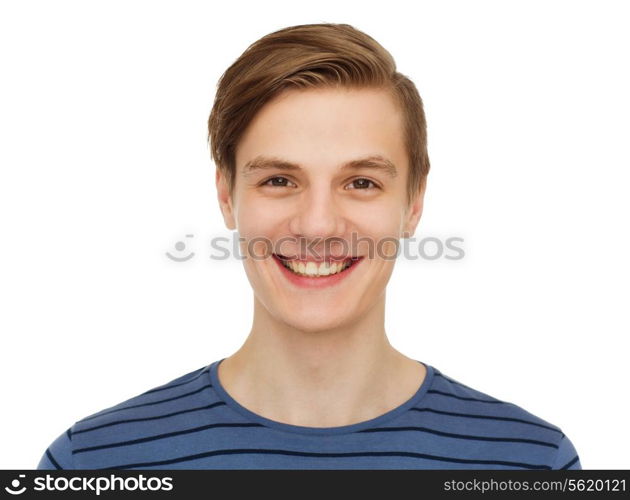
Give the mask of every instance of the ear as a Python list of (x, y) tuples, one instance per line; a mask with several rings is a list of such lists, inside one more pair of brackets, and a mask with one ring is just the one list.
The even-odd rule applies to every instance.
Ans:
[(217, 166), (215, 179), (218, 199), (221, 211), (223, 215), (225, 223), (228, 229), (232, 230), (236, 228), (235, 220), (233, 210), (232, 202), (226, 178), (222, 171)]
[(424, 196), (426, 190), (427, 178), (426, 175), (422, 183), (405, 215), (405, 220), (403, 226), (403, 238), (409, 238), (414, 234), (422, 214), (423, 210)]

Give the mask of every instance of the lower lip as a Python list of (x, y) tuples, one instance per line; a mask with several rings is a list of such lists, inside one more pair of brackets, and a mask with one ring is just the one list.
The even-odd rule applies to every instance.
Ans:
[(356, 261), (342, 272), (327, 276), (317, 277), (307, 277), (296, 274), (287, 268), (285, 266), (279, 258), (274, 255), (271, 257), (278, 265), (281, 271), (288, 280), (295, 285), (304, 288), (322, 288), (335, 285), (348, 278), (360, 263), (364, 260), (363, 256)]

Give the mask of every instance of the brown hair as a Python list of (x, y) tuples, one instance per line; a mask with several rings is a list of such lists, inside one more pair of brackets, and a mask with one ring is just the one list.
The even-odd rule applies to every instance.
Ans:
[(236, 178), (235, 151), (237, 143), (250, 122), (265, 103), (285, 89), (333, 86), (352, 88), (381, 88), (391, 91), (403, 111), (405, 140), (409, 163), (409, 173), (407, 181), (407, 199), (408, 205), (427, 178), (430, 166), (427, 147), (426, 121), (421, 98), (413, 82), (404, 75), (396, 71), (395, 62), (390, 53), (371, 37), (348, 24), (321, 23), (291, 26), (266, 35), (249, 46), (239, 58), (220, 77), (214, 102), (208, 121), (208, 126), (212, 157), (217, 167), (225, 174), (230, 193), (232, 194)]

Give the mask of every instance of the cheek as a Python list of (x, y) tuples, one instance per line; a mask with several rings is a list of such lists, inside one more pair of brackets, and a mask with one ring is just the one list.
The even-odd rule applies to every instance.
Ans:
[(372, 233), (385, 236), (396, 233), (400, 224), (401, 216), (401, 211), (399, 206), (395, 204), (374, 204), (366, 207), (361, 207), (352, 215), (352, 219), (358, 227), (364, 228), (367, 233)]
[[(400, 206), (392, 204), (372, 207), (368, 210), (364, 210), (355, 217), (353, 226), (358, 233), (359, 238), (369, 239), (371, 245), (375, 248), (391, 249), (400, 238), (400, 234), (402, 217)], [(360, 252), (368, 247), (359, 248)]]
[(240, 233), (243, 237), (252, 238), (262, 236), (269, 236), (269, 231), (276, 226), (280, 218), (279, 210), (266, 200), (243, 196), (239, 202), (236, 213), (236, 222)]
[(286, 237), (290, 236), (287, 232), (288, 210), (279, 209), (278, 200), (252, 196), (248, 199), (243, 196), (238, 206), (236, 221), (240, 240), (240, 246), (242, 255), (256, 256), (256, 263), (271, 257), (272, 252), (278, 251), (278, 241), (280, 237)]

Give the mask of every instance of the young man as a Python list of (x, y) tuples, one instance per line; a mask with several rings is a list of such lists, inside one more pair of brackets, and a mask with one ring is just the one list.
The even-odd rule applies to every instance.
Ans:
[(48, 447), (38, 468), (97, 469), (101, 468), (294, 469), (428, 469), (575, 469), (581, 467), (575, 448), (561, 429), (511, 403), (500, 401), (448, 377), (430, 365), (405, 356), (389, 344), (384, 327), (385, 289), (392, 272), (399, 239), (413, 235), (421, 215), (429, 165), (423, 104), (413, 82), (397, 72), (391, 55), (372, 38), (346, 24), (316, 24), (291, 27), (269, 34), (249, 47), (221, 78), (209, 123), (219, 202), (228, 229), (238, 229), (246, 274), (256, 297), (250, 334), (238, 352), (74, 423)]

